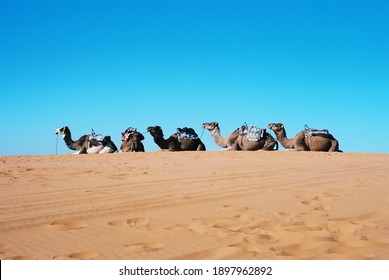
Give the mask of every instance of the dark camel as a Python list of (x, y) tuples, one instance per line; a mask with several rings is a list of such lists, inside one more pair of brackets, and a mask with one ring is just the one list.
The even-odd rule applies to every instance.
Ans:
[(205, 146), (199, 138), (195, 139), (188, 139), (180, 138), (178, 133), (172, 134), (168, 139), (164, 139), (164, 135), (162, 130), (160, 126), (151, 126), (146, 129), (153, 137), (155, 142), (162, 150), (177, 151), (204, 151), (206, 150)]

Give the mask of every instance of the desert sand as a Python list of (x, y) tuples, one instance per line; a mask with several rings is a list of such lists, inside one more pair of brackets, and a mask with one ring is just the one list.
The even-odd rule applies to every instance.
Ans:
[(267, 259), (271, 260), (350, 259), (389, 259), (389, 154), (293, 152), (288, 151), (268, 152), (240, 152), (210, 151), (206, 152), (154, 152), (93, 155), (0, 156), (0, 259), (72, 259), (113, 260), (188, 259)]

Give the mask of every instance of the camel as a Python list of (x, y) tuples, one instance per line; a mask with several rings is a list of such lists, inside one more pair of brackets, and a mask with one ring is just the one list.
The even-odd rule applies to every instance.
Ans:
[(225, 137), (220, 136), (220, 130), (218, 122), (209, 122), (207, 123), (203, 123), (203, 128), (209, 130), (216, 144), (221, 147), (225, 148), (225, 150), (236, 150), (251, 151), (264, 150), (269, 151), (274, 150), (278, 150), (278, 142), (268, 133), (264, 130), (263, 137), (258, 141), (251, 141), (247, 139), (247, 131), (242, 127), (237, 129)]
[(306, 135), (307, 130), (299, 132), (295, 137), (291, 138), (287, 138), (286, 131), (282, 123), (270, 123), (267, 128), (271, 129), (275, 134), (277, 139), (285, 149), (289, 149), (299, 151), (312, 151), (335, 152), (343, 152), (339, 148), (339, 144), (337, 140), (333, 136), (333, 135), (328, 133), (328, 131), (322, 131), (323, 133), (316, 135)]
[(129, 128), (125, 130), (127, 131), (121, 133), (122, 135), (122, 143), (120, 149), (121, 152), (143, 152), (145, 151), (143, 143), (141, 141), (145, 139), (143, 135), (135, 129), (133, 128)]
[(111, 139), (110, 136), (95, 135), (92, 129), (92, 134), (86, 135), (81, 136), (78, 140), (74, 141), (72, 140), (71, 135), (70, 129), (66, 126), (65, 127), (59, 128), (55, 130), (55, 134), (62, 136), (68, 148), (76, 151), (75, 154), (96, 154), (113, 153), (117, 151), (117, 147), (116, 146)]
[(164, 139), (164, 135), (161, 126), (151, 126), (146, 129), (153, 137), (155, 142), (162, 150), (175, 151), (205, 151), (206, 147), (205, 146), (195, 133), (193, 129), (189, 129), (195, 134), (194, 137), (182, 137), (186, 135), (180, 133), (181, 128), (177, 130), (180, 132), (172, 134), (168, 139)]

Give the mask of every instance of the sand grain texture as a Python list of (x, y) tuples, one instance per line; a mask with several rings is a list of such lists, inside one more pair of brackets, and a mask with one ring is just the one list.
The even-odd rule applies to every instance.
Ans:
[(93, 155), (25, 156), (0, 157), (0, 259), (246, 259), (389, 259), (389, 154), (373, 154), (290, 152), (216, 152), (188, 152), (166, 153), (160, 152)]

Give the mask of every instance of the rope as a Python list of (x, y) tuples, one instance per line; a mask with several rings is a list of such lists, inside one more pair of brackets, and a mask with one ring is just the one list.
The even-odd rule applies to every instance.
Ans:
[(56, 155), (58, 155), (58, 139), (59, 135), (57, 133), (56, 144)]
[(201, 135), (199, 139), (201, 139), (203, 136), (205, 128), (203, 126), (203, 129)]

